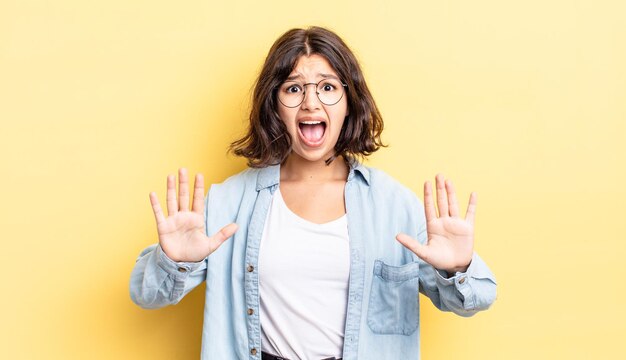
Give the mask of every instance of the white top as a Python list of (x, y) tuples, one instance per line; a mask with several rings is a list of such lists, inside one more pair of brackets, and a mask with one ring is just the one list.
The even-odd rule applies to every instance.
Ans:
[(347, 305), (350, 262), (347, 223), (347, 215), (323, 224), (317, 224), (301, 218), (290, 210), (285, 203), (278, 188), (274, 193), (261, 240), (258, 266), (259, 274), (261, 338), (263, 351), (293, 360), (302, 359), (320, 359), (333, 356), (337, 358), (342, 357), (343, 340)]

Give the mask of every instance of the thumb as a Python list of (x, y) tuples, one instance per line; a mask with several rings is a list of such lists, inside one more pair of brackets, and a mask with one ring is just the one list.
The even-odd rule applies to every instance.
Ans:
[(408, 249), (414, 253), (420, 258), (426, 262), (428, 261), (430, 250), (427, 246), (423, 245), (418, 241), (410, 236), (403, 233), (399, 233), (395, 239)]
[(211, 248), (213, 252), (224, 242), (233, 235), (238, 229), (238, 224), (232, 223), (225, 226), (216, 233), (210, 238)]

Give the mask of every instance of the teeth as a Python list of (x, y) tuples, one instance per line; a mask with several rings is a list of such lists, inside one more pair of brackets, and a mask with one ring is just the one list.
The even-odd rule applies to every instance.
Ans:
[(321, 121), (303, 121), (300, 123), (310, 125), (314, 125), (322, 123)]

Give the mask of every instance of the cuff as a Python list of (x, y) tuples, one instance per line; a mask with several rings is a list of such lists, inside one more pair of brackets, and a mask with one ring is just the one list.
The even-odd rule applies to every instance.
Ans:
[(156, 248), (157, 264), (165, 271), (169, 274), (178, 278), (184, 278), (197, 269), (202, 265), (202, 261), (198, 262), (176, 262), (169, 258), (165, 253), (159, 243)]
[(469, 278), (473, 276), (477, 262), (476, 259), (477, 255), (474, 253), (468, 269), (464, 272), (457, 272), (451, 277), (447, 278), (447, 273), (445, 270), (435, 269), (437, 283), (445, 287), (454, 285), (456, 289), (462, 296), (464, 300), (463, 305), (464, 309), (473, 309), (474, 307), (473, 296), (471, 296), (472, 289), (469, 284)]

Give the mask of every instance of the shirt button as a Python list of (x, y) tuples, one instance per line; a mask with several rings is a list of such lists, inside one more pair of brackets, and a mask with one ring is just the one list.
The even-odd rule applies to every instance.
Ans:
[(250, 307), (247, 311), (248, 315), (252, 315), (254, 314), (254, 310), (251, 308)]
[(248, 265), (247, 270), (248, 272), (252, 272), (254, 271), (254, 267), (252, 265)]
[(250, 351), (251, 355), (253, 355), (253, 356), (257, 354), (257, 350), (254, 348), (253, 347)]
[(187, 272), (187, 269), (183, 267), (179, 267), (178, 270), (179, 272), (183, 273)]
[(465, 277), (461, 277), (459, 280), (459, 283), (462, 284), (465, 282), (466, 278)]

